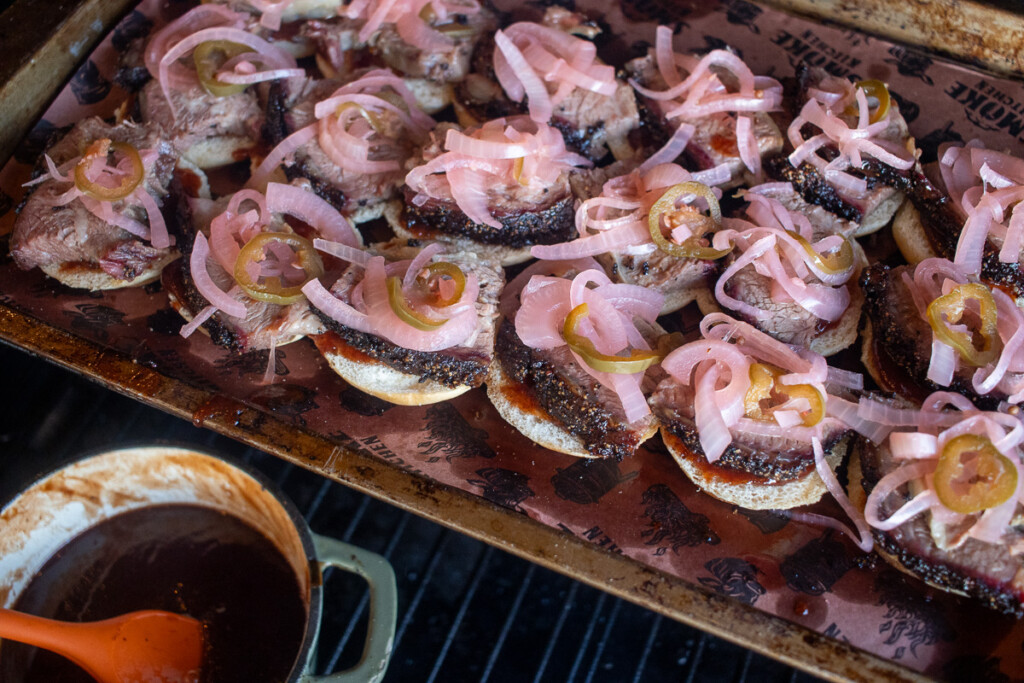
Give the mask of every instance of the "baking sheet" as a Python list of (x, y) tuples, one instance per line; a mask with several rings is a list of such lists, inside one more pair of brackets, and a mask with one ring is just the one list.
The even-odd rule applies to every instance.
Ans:
[[(174, 380), (189, 388), (169, 398), (170, 407), (219, 429), (263, 416), (291, 427), (296, 450), (289, 453), (288, 437), (249, 429), (254, 442), (336, 478), (359, 479), (347, 460), (383, 463), (402, 475), (399, 486), (437, 482), (470, 495), (440, 498), (456, 507), (469, 500), (469, 512), (439, 507), (426, 512), (456, 526), (471, 524), (453, 517), (474, 512), (472, 501), (483, 499), (479, 511), (496, 522), (525, 516), (554, 533), (525, 531), (525, 555), (548, 564), (560, 538), (574, 551), (563, 571), (579, 570), (588, 579), (673, 616), (686, 619), (787, 659), (794, 657), (815, 673), (856, 676), (857, 669), (836, 660), (849, 644), (914, 671), (953, 679), (965, 674), (1019, 677), (1024, 669), (1024, 624), (932, 590), (866, 558), (841, 535), (791, 522), (780, 514), (743, 512), (700, 494), (655, 446), (622, 463), (580, 461), (539, 449), (501, 421), (479, 390), (451, 402), (423, 408), (390, 407), (351, 390), (327, 368), (308, 341), (278, 349), (275, 384), (261, 385), (266, 353), (232, 356), (199, 334), (185, 341), (176, 334), (180, 324), (159, 287), (96, 294), (71, 291), (35, 271), (23, 273), (6, 257), (0, 265), (0, 299), (10, 328), (2, 334), (21, 346), (53, 356), (43, 324), (70, 334), (71, 350), (61, 359), (76, 369), (124, 388), (131, 380), (108, 376), (89, 361), (98, 346), (120, 371), (133, 366)], [(652, 40), (656, 18), (678, 24), (677, 49), (698, 51), (730, 43), (762, 73), (784, 78), (803, 60), (838, 75), (885, 80), (899, 96), (902, 112), (928, 155), (940, 141), (979, 137), (994, 148), (1019, 149), (1024, 127), (1024, 90), (1019, 84), (958, 67), (858, 33), (825, 27), (736, 0), (698, 5), (610, 4), (605, 21), (626, 31), (601, 46), (606, 54), (625, 55), (636, 40)], [(110, 112), (123, 96), (112, 83), (111, 44), (148, 16), (159, 20), (159, 3), (146, 1), (126, 18), (75, 75), (0, 176), (0, 188), (14, 199), (42, 134), (89, 114)], [(730, 598), (722, 620), (714, 620), (680, 598), (686, 583), (696, 586), (694, 596), (720, 595)], [(775, 638), (795, 640), (809, 633), (821, 634), (809, 647), (825, 654), (822, 658), (764, 647)], [(677, 604), (664, 604), (662, 595), (636, 581), (644, 573), (683, 580), (668, 593)], [(477, 533), (499, 543), (512, 537), (505, 527)], [(748, 625), (782, 629), (757, 643)], [(838, 507), (824, 502), (816, 510), (839, 517)], [(614, 585), (620, 570), (631, 574), (624, 589)], [(600, 549), (600, 556), (577, 555), (577, 548)], [(0, 226), (9, 226), (14, 216), (5, 209)], [(306, 452), (317, 444), (332, 444), (329, 450)], [(802, 627), (788, 630), (782, 619)], [(137, 394), (152, 401), (152, 391)]]

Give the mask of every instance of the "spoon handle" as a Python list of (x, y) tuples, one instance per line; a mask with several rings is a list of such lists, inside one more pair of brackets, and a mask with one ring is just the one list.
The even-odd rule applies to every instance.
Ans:
[(97, 648), (102, 647), (102, 640), (111, 640), (114, 634), (102, 634), (95, 624), (83, 624), (60, 622), (7, 609), (0, 608), (0, 637), (43, 648), (60, 654), (91, 672), (91, 666), (87, 666), (80, 654), (94, 650), (93, 659), (100, 653)]

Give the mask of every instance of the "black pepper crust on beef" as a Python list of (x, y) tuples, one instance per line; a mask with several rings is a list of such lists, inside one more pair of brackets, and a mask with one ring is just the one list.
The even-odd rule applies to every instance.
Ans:
[[(801, 479), (815, 470), (815, 461), (811, 444), (803, 444), (765, 437), (753, 439), (749, 444), (735, 438), (716, 462), (709, 465), (726, 473), (745, 476), (759, 479), (762, 484), (777, 485)], [(658, 400), (659, 390), (652, 399), (652, 406), (665, 428), (682, 442), (684, 446), (693, 456), (706, 460), (699, 438), (699, 432), (693, 422)], [(841, 444), (845, 447), (853, 438), (854, 432), (844, 429), (826, 430), (822, 445), (826, 454), (832, 452)]]
[(621, 421), (582, 387), (564, 378), (554, 363), (547, 360), (520, 340), (511, 321), (504, 320), (499, 327), (495, 345), (496, 358), (506, 373), (528, 391), (545, 411), (566, 430), (582, 440), (587, 450), (596, 457), (620, 460), (635, 453), (640, 441), (640, 433)]
[(467, 237), (481, 243), (519, 248), (536, 244), (557, 244), (575, 238), (575, 219), (574, 198), (570, 191), (547, 206), (538, 206), (535, 210), (517, 209), (502, 211), (496, 207), (490, 207), (493, 215), (503, 226), (499, 230), (485, 224), (476, 223), (467, 217), (455, 203), (429, 199), (419, 208), (411, 201), (415, 194), (406, 187), (404, 215), (406, 227), (414, 234), (430, 235), (436, 231), (448, 235)]
[(362, 353), (400, 372), (418, 376), (421, 382), (431, 380), (452, 388), (462, 386), (480, 387), (484, 381), (491, 358), (475, 349), (458, 348), (447, 352), (423, 352), (400, 347), (378, 336), (358, 331), (342, 325), (313, 307), (313, 311), (318, 315), (330, 331), (335, 334), (345, 343)]
[[(969, 539), (960, 547), (945, 551), (937, 547), (932, 539), (926, 514), (916, 517), (890, 531), (871, 530), (877, 548), (894, 558), (909, 571), (934, 586), (968, 595), (993, 610), (1019, 618), (1024, 617), (1024, 559), (1019, 555), (1013, 556), (1008, 547), (984, 543), (975, 539)], [(860, 483), (866, 496), (871, 492), (886, 472), (882, 450), (861, 437), (855, 447), (860, 466)], [(892, 496), (883, 504), (882, 517), (886, 517), (907, 501), (906, 486), (898, 490), (904, 497)], [(1024, 532), (1018, 528), (1018, 536), (1024, 538)]]
[[(905, 194), (917, 212), (924, 233), (934, 253), (948, 260), (953, 260), (964, 222), (950, 198), (933, 183), (926, 174), (915, 168), (908, 173), (901, 172), (871, 160), (868, 166), (876, 176)], [(999, 260), (999, 249), (990, 241), (986, 239), (983, 251), (980, 279), (1007, 290), (1016, 298), (1024, 298), (1024, 273), (1019, 262), (1007, 263)]]
[[(839, 217), (847, 220), (860, 222), (863, 218), (863, 214), (858, 208), (843, 200), (832, 185), (828, 184), (816, 168), (809, 163), (802, 163), (797, 169), (791, 165), (787, 155), (781, 153), (764, 157), (763, 168), (768, 177), (778, 181), (790, 182), (793, 186), (808, 203), (819, 205)], [(879, 180), (868, 175), (867, 182), (870, 190), (878, 185)]]
[(975, 392), (970, 378), (974, 368), (962, 368), (956, 372), (949, 387), (942, 387), (927, 379), (931, 354), (932, 330), (928, 322), (922, 319), (901, 277), (910, 267), (906, 266), (891, 268), (883, 264), (876, 264), (863, 271), (860, 282), (865, 298), (861, 323), (862, 331), (867, 321), (871, 324), (871, 351), (876, 357), (875, 364), (891, 386), (885, 387), (919, 403), (934, 391), (952, 391), (963, 394), (983, 410), (995, 410), (1006, 395), (994, 391), (982, 397)]

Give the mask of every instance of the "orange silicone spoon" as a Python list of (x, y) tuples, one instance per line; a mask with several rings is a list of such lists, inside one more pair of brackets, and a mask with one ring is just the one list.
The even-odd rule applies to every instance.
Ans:
[(0, 638), (7, 638), (53, 651), (73, 661), (102, 683), (127, 683), (131, 681), (152, 681), (156, 683), (194, 683), (198, 681), (203, 651), (203, 628), (200, 622), (190, 617), (157, 610), (138, 611), (102, 621), (85, 623), (61, 622), (0, 608)]

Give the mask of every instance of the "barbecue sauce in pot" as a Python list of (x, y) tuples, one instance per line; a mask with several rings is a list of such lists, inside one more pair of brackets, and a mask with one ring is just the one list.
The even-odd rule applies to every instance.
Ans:
[[(45, 564), (18, 598), (13, 609), (67, 621), (95, 621), (142, 609), (161, 609), (189, 615), (202, 621), (205, 628), (205, 652), (200, 682), (205, 683), (284, 682), (298, 656), (308, 615), (297, 577), (283, 556), (263, 534), (238, 518), (210, 508), (184, 504), (165, 504), (127, 512), (106, 520), (74, 538)], [(91, 676), (62, 656), (6, 640), (0, 648), (0, 681), (93, 683)]]

